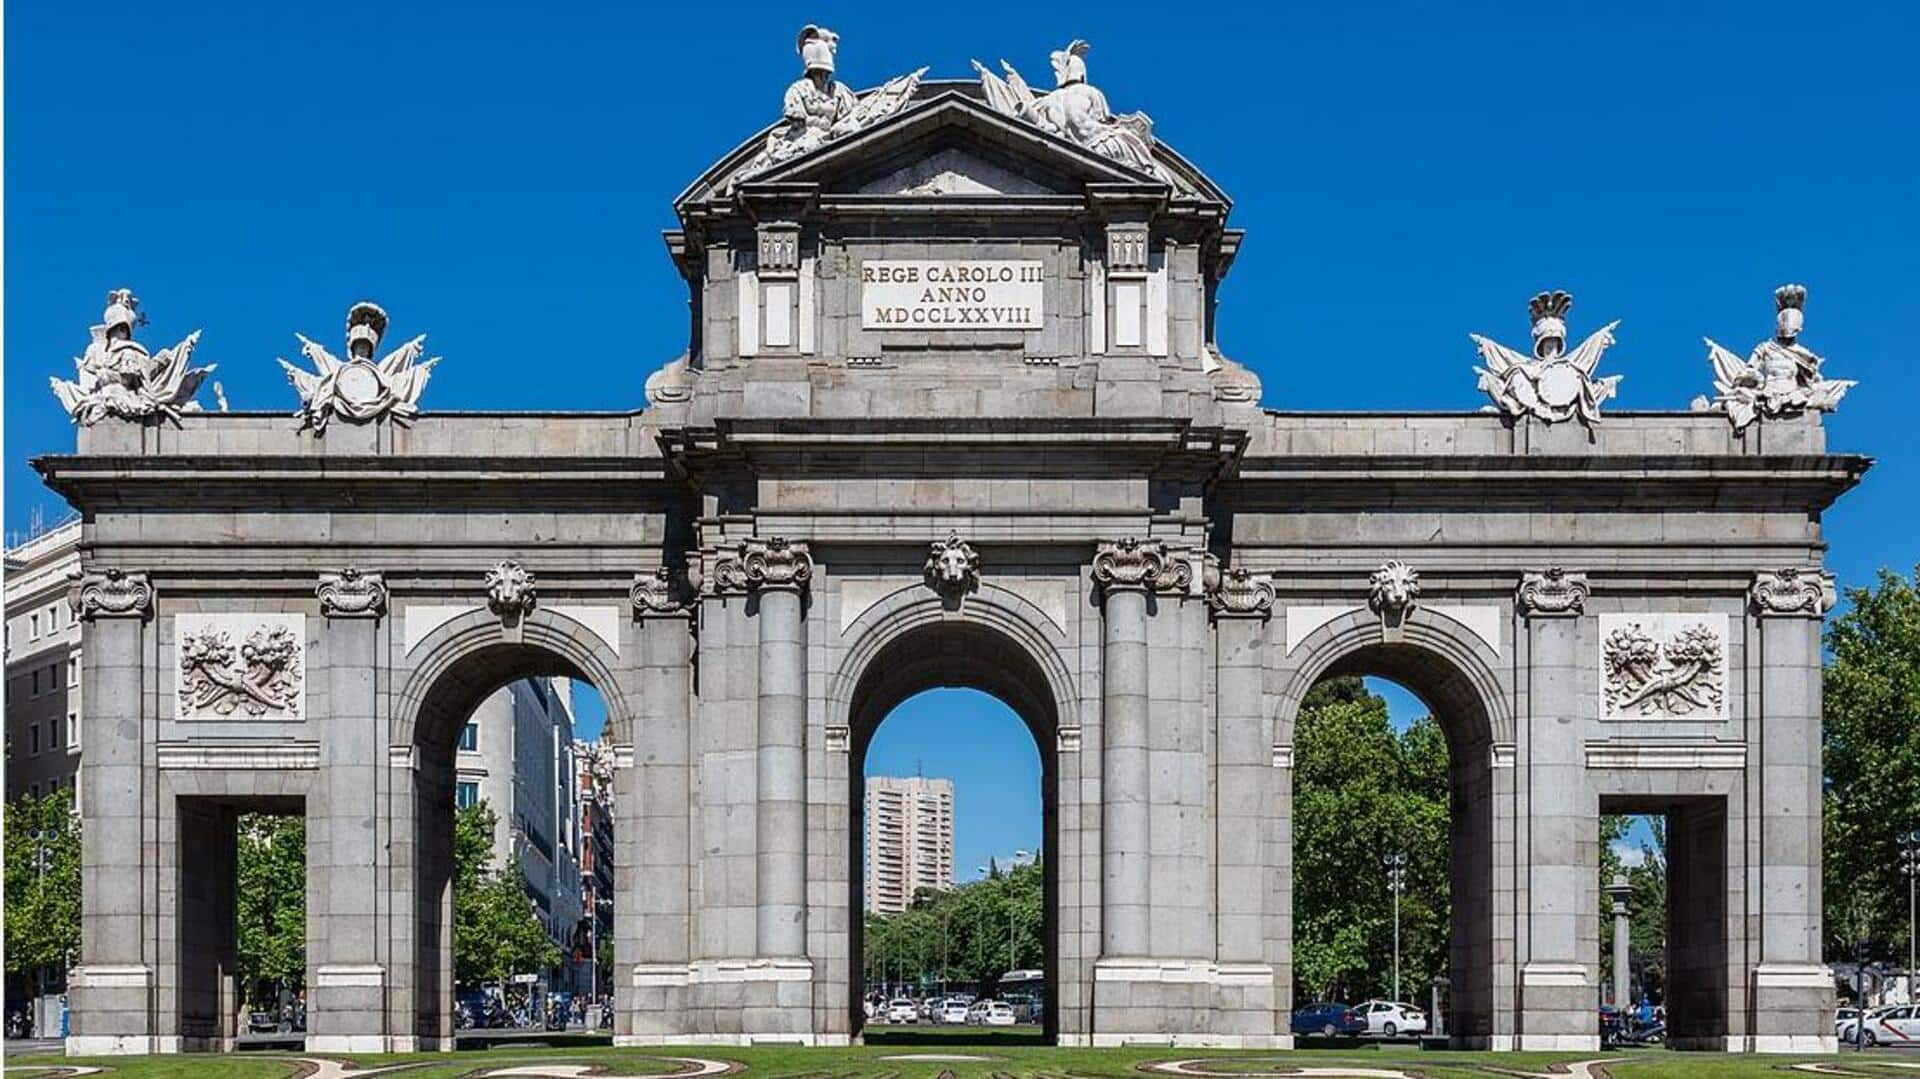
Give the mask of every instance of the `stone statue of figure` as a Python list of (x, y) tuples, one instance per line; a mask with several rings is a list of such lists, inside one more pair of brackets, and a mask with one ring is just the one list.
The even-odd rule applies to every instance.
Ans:
[(137, 298), (130, 289), (120, 288), (109, 293), (101, 324), (91, 327), (91, 339), (82, 356), (76, 359), (76, 380), (50, 379), (53, 391), (76, 423), (90, 425), (108, 416), (139, 420), (159, 415), (176, 420), (182, 412), (201, 411), (193, 396), (213, 367), (192, 368), (189, 363), (200, 334), (196, 331), (172, 348), (153, 354), (131, 337), (135, 327), (146, 323)]
[(346, 327), (347, 359), (343, 362), (318, 343), (296, 333), (304, 355), (315, 364), (315, 372), (308, 372), (282, 359), (280, 363), (301, 399), (301, 425), (322, 433), (331, 419), (338, 418), (354, 424), (388, 417), (404, 425), (419, 414), (419, 399), (439, 358), (419, 361), (425, 350), (425, 335), (417, 336), (376, 362), (374, 357), (388, 326), (388, 314), (376, 304), (362, 301), (349, 308)]
[(1478, 334), (1469, 334), (1487, 366), (1475, 369), (1479, 377), (1479, 388), (1493, 400), (1490, 408), (1512, 417), (1531, 416), (1551, 424), (1575, 418), (1590, 426), (1599, 423), (1601, 404), (1614, 395), (1622, 376), (1597, 377), (1594, 372), (1604, 352), (1613, 344), (1617, 320), (1590, 335), (1570, 352), (1566, 350), (1567, 334), (1566, 316), (1572, 305), (1571, 294), (1559, 290), (1537, 294), (1529, 303), (1532, 344), (1532, 356), (1522, 354)]
[(1756, 345), (1745, 362), (1709, 338), (1705, 340), (1714, 369), (1717, 395), (1711, 402), (1701, 397), (1694, 402), (1695, 409), (1725, 411), (1738, 431), (1760, 418), (1777, 418), (1801, 414), (1808, 410), (1832, 411), (1855, 382), (1843, 380), (1828, 380), (1821, 377), (1822, 358), (1797, 340), (1804, 326), (1805, 287), (1792, 283), (1775, 289), (1776, 336)]
[(1021, 119), (1136, 170), (1155, 176), (1165, 176), (1152, 154), (1153, 139), (1151, 118), (1140, 112), (1116, 117), (1102, 92), (1088, 82), (1084, 58), (1091, 45), (1078, 38), (1050, 56), (1057, 89), (1036, 98), (1026, 82), (1009, 63), (1002, 61), (1006, 79), (993, 74), (977, 61), (972, 64), (980, 76), (987, 100), (997, 110)]
[(853, 132), (899, 111), (915, 93), (926, 68), (896, 77), (862, 99), (834, 77), (839, 35), (830, 29), (808, 23), (798, 34), (797, 50), (803, 61), (803, 76), (788, 87), (783, 98), (782, 123), (769, 133), (763, 149), (741, 173), (750, 174), (813, 150), (834, 139)]

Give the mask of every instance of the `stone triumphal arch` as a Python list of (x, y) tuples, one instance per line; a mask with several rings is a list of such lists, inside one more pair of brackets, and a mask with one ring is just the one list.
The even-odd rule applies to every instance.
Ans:
[(1262, 409), (1259, 380), (1219, 349), (1215, 300), (1241, 242), (1221, 189), (1088, 83), (1082, 46), (1054, 54), (1055, 90), (1040, 95), (1016, 75), (938, 82), (911, 73), (859, 95), (832, 80), (836, 38), (809, 27), (783, 118), (711, 167), (680, 195), (666, 245), (692, 300), (689, 349), (645, 380), (643, 408), (623, 414), (438, 413), (420, 408), (432, 368), (417, 340), (376, 360), (388, 314), (370, 303), (350, 312), (345, 359), (310, 341), (285, 411), (202, 412), (192, 342), (152, 353), (133, 339), (138, 299), (117, 291), (74, 380), (55, 383), (78, 426), (78, 450), (36, 464), (86, 518), (74, 607), (84, 621), (85, 944), (73, 991), (75, 1052), (217, 1049), (233, 1038), (232, 814), (256, 806), (306, 815), (309, 1045), (329, 1051), (449, 1046), (450, 758), (460, 720), (490, 690), (529, 673), (585, 678), (605, 694), (617, 773), (617, 1038), (624, 1043), (838, 1042), (857, 1036), (857, 762), (877, 721), (903, 697), (938, 684), (984, 688), (1023, 716), (1044, 758), (1051, 1026), (1061, 1043), (1287, 1044), (1293, 994), (1292, 730), (1306, 691), (1330, 674), (1386, 674), (1425, 697), (1447, 733), (1454, 796), (1451, 1036), (1488, 1047), (1593, 1047), (1599, 984), (1598, 818), (1602, 810), (1665, 813), (1675, 829), (1671, 1005), (1676, 1043), (1744, 1050), (1828, 1045), (1832, 980), (1820, 961), (1819, 624), (1832, 599), (1819, 517), (1867, 465), (1826, 451), (1820, 417), (1844, 392), (1798, 339), (1805, 290), (1781, 289), (1776, 329), (1746, 360), (1714, 346), (1717, 392), (1690, 411), (1608, 413), (1607, 329), (1568, 349), (1569, 296), (1537, 296), (1529, 351), (1478, 338), (1489, 409), (1471, 414), (1306, 414)]

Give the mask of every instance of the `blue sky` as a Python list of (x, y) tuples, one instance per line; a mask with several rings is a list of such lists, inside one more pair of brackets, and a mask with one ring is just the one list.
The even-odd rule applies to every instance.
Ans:
[[(1151, 112), (1158, 133), (1232, 193), (1247, 242), (1222, 295), (1222, 347), (1263, 375), (1267, 405), (1287, 409), (1475, 409), (1470, 330), (1523, 341), (1526, 298), (1544, 287), (1574, 292), (1573, 332), (1623, 319), (1604, 370), (1624, 376), (1617, 409), (1680, 408), (1709, 385), (1702, 334), (1742, 351), (1771, 327), (1771, 288), (1789, 279), (1809, 285), (1807, 342), (1828, 357), (1829, 374), (1862, 381), (1829, 425), (1832, 447), (1879, 457), (1878, 468), (1824, 522), (1843, 585), (1916, 562), (1911, 409), (1919, 399), (1920, 167), (1920, 4), (1401, 4), (1210, 7), (1182, 20), (1162, 4), (728, 4), (721, 19), (703, 5), (139, 4), (111, 8), (41, 1), (9, 5), (5, 39), (5, 528), (61, 513), (24, 462), (32, 454), (71, 449), (73, 436), (45, 381), (69, 373), (108, 288), (131, 284), (153, 318), (143, 338), (159, 346), (204, 327), (202, 350), (236, 409), (292, 409), (297, 402), (273, 358), (294, 355), (296, 329), (335, 346), (346, 306), (365, 297), (387, 306), (396, 339), (424, 332), (442, 362), (425, 397), (428, 408), (634, 408), (646, 374), (684, 348), (686, 294), (659, 241), (673, 196), (704, 167), (777, 114), (800, 21), (819, 20), (842, 33), (841, 76), (861, 87), (922, 64), (949, 78), (1003, 57), (1040, 80), (1050, 51), (1075, 36), (1091, 40), (1090, 73), (1118, 109)], [(991, 756), (1004, 746), (955, 740), (940, 754)]]

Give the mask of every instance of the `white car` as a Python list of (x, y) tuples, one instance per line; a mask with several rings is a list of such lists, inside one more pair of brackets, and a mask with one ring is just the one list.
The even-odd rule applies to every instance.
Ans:
[(1899, 1005), (1871, 1010), (1866, 1014), (1864, 1034), (1857, 1033), (1858, 1019), (1850, 1019), (1843, 1022), (1837, 1032), (1841, 1043), (1851, 1045), (1857, 1041), (1868, 1046), (1879, 1045), (1920, 1046), (1920, 1005)]
[(954, 998), (950, 998), (942, 1003), (938, 1013), (938, 1021), (944, 1024), (964, 1024), (967, 1020), (969, 1009), (967, 1002)]
[(990, 1026), (1013, 1026), (1016, 1021), (1014, 1010), (1009, 1004), (1001, 1001), (984, 1002), (984, 1008), (980, 1013), (979, 1024)]
[(1423, 1012), (1409, 1004), (1382, 1000), (1369, 1000), (1355, 1007), (1353, 1011), (1367, 1022), (1366, 1034), (1387, 1037), (1421, 1034), (1427, 1030), (1427, 1020)]
[(919, 1015), (918, 1008), (913, 1000), (904, 998), (897, 998), (887, 1005), (885, 1017), (887, 1023), (892, 1024), (898, 1023), (913, 1024), (917, 1022)]

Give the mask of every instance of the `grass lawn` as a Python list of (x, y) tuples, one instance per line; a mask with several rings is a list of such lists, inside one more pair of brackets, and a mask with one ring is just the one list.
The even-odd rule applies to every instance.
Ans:
[[(1192, 1061), (1194, 1070), (1217, 1076), (1248, 1075), (1284, 1076), (1292, 1069), (1367, 1069), (1375, 1076), (1402, 1074), (1423, 1079), (1504, 1079), (1566, 1072), (1575, 1061), (1602, 1059), (1590, 1074), (1601, 1079), (1761, 1079), (1791, 1079), (1793, 1064), (1819, 1061), (1859, 1076), (1920, 1078), (1920, 1054), (1883, 1053), (1834, 1057), (1763, 1056), (1645, 1051), (1628, 1054), (1426, 1052), (1412, 1047), (1292, 1051), (1169, 1050), (1164, 1048), (1080, 1049), (1019, 1044), (1007, 1035), (981, 1037), (925, 1037), (916, 1043), (814, 1049), (783, 1047), (652, 1049), (600, 1048), (578, 1049), (507, 1048), (451, 1053), (348, 1057), (347, 1077), (359, 1069), (409, 1064), (390, 1073), (398, 1079), (478, 1079), (505, 1068), (536, 1075), (540, 1064), (559, 1066), (558, 1075), (579, 1074), (567, 1065), (605, 1075), (664, 1075), (681, 1068), (666, 1057), (684, 1056), (733, 1062), (741, 1075), (820, 1079), (1059, 1079), (1070, 1077), (1148, 1079), (1153, 1062)], [(73, 1065), (95, 1065), (125, 1079), (296, 1079), (313, 1073), (294, 1054), (265, 1054), (132, 1057), (73, 1060), (57, 1056), (8, 1056), (6, 1072), (23, 1076), (54, 1075)], [(986, 1058), (970, 1060), (904, 1060), (917, 1054)]]

